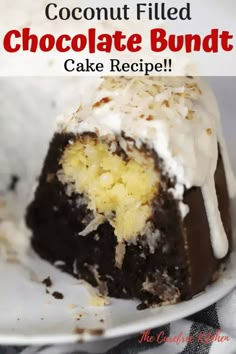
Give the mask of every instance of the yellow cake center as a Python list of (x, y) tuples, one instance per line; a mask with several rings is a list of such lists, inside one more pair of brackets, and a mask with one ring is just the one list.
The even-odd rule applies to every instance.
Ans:
[(114, 228), (114, 232), (119, 242), (132, 239), (142, 233), (146, 224), (152, 213), (151, 203), (158, 190), (159, 175), (155, 168), (153, 158), (147, 156), (134, 148), (132, 152), (129, 152), (128, 158), (124, 160), (122, 157), (111, 151), (106, 143), (96, 140), (91, 137), (87, 137), (77, 141), (73, 144), (68, 146), (65, 151), (61, 160), (64, 178), (66, 183), (73, 183), (75, 192), (81, 193), (86, 197), (89, 209), (93, 211), (95, 217), (102, 215)]

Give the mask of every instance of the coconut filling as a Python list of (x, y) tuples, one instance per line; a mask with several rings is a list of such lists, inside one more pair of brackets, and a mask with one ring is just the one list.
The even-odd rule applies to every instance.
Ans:
[(160, 178), (159, 174), (155, 167), (154, 158), (142, 152), (133, 147), (129, 147), (125, 153), (117, 154), (116, 150), (111, 148), (111, 144), (98, 140), (93, 137), (88, 136), (85, 138), (79, 139), (72, 144), (68, 145), (64, 152), (61, 162), (62, 168), (60, 180), (67, 184), (72, 186), (74, 192), (83, 195), (86, 200), (87, 207), (93, 214), (93, 219), (80, 234), (84, 236), (92, 231), (96, 230), (99, 225), (105, 222), (109, 222), (114, 229), (114, 233), (118, 242), (131, 241), (144, 232), (146, 224), (152, 215), (152, 204), (153, 198), (158, 194), (158, 186)]

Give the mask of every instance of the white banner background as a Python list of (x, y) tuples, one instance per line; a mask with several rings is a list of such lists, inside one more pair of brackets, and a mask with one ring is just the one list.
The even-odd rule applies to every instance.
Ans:
[[(135, 62), (139, 64), (141, 59), (146, 63), (154, 63), (163, 62), (163, 59), (172, 59), (172, 71), (158, 73), (154, 71), (148, 73), (152, 75), (165, 74), (172, 75), (230, 76), (236, 76), (236, 29), (235, 22), (236, 0), (190, 0), (192, 20), (159, 21), (155, 20), (151, 21), (147, 19), (147, 16), (143, 15), (144, 21), (134, 21), (137, 3), (148, 3), (152, 1), (142, 0), (101, 0), (97, 1), (85, 0), (1, 0), (0, 5), (0, 76), (57, 76), (100, 75), (143, 75), (145, 72), (110, 72), (111, 64), (110, 59), (119, 59), (121, 63), (128, 62)], [(142, 50), (136, 53), (111, 51), (111, 53), (98, 52), (89, 55), (88, 51), (60, 53), (54, 50), (47, 53), (39, 51), (35, 53), (24, 52), (10, 53), (6, 52), (3, 47), (3, 40), (6, 33), (13, 29), (20, 30), (24, 27), (30, 27), (32, 33), (39, 35), (50, 33), (56, 36), (66, 33), (73, 35), (80, 33), (87, 33), (88, 28), (96, 28), (98, 33), (112, 33), (116, 30), (122, 31), (126, 34), (140, 33), (143, 37)], [(188, 33), (206, 35), (210, 33), (211, 29), (217, 28), (221, 31), (226, 30), (235, 36), (230, 42), (235, 46), (231, 52), (208, 53), (196, 52), (190, 54), (169, 52), (155, 53), (150, 50), (150, 29), (164, 26), (168, 33), (181, 34)], [(48, 20), (45, 15), (45, 6), (52, 2), (56, 3), (59, 9), (64, 6), (71, 9), (75, 7), (121, 7), (127, 4), (130, 8), (129, 14), (131, 19), (127, 21), (94, 21), (78, 21), (71, 19), (65, 21), (58, 19), (54, 21)], [(64, 67), (66, 59), (73, 59), (75, 63), (79, 62), (85, 64), (86, 59), (95, 63), (101, 62), (105, 65), (103, 72), (67, 72)], [(179, 8), (186, 6), (187, 1), (179, 0), (169, 0), (165, 2), (168, 8), (172, 6)], [(56, 8), (52, 13), (58, 14)], [(21, 43), (18, 38), (17, 43)]]

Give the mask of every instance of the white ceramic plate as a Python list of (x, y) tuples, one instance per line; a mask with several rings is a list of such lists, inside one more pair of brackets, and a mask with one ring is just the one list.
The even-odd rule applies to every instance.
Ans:
[[(140, 311), (136, 310), (137, 302), (112, 299), (107, 307), (94, 307), (88, 306), (90, 295), (88, 288), (72, 277), (59, 271), (47, 263), (36, 257), (32, 256), (26, 264), (20, 265), (16, 263), (0, 263), (0, 344), (37, 344), (74, 342), (82, 338), (86, 340), (94, 340), (126, 335), (164, 324), (185, 317), (206, 307), (218, 300), (228, 293), (236, 284), (235, 274), (236, 268), (235, 262), (231, 263), (221, 279), (192, 300), (175, 305)], [(15, 173), (21, 176), (18, 192), (14, 199), (10, 201), (13, 207), (12, 212), (18, 215), (22, 213), (27, 202), (27, 193), (39, 172), (51, 133), (52, 122), (56, 113), (66, 110), (70, 106), (73, 110), (78, 103), (78, 87), (82, 87), (78, 80), (54, 79), (49, 80), (41, 79), (6, 79), (1, 81), (0, 101), (1, 105), (0, 134), (1, 147), (0, 152), (0, 165), (4, 173), (0, 177), (0, 194), (8, 183), (11, 173)], [(236, 166), (236, 156), (234, 152), (236, 122), (234, 118), (235, 104), (234, 96), (236, 81), (231, 78), (227, 79), (211, 79), (217, 93), (223, 115), (223, 122), (233, 165)], [(50, 293), (57, 291), (64, 295), (64, 299), (59, 300), (46, 293), (45, 286), (40, 282), (49, 275), (54, 285), (49, 289)], [(95, 330), (99, 330), (99, 336), (93, 334)], [(82, 329), (87, 329), (84, 333), (78, 334)], [(11, 102), (14, 97), (14, 106)], [(14, 135), (14, 139), (8, 138)], [(60, 88), (64, 88), (63, 93)]]
[[(235, 274), (236, 270), (236, 265), (232, 263), (219, 281), (212, 285), (204, 292), (191, 300), (174, 305), (158, 308), (148, 309), (140, 311), (136, 309), (137, 301), (110, 299), (110, 304), (104, 307), (93, 307), (89, 305), (91, 294), (86, 285), (66, 274), (62, 273), (47, 263), (33, 256), (26, 267), (18, 264), (5, 264), (0, 271), (1, 286), (0, 321), (0, 344), (30, 344), (71, 343), (82, 339), (86, 341), (122, 336), (163, 325), (167, 323), (190, 315), (212, 304), (228, 293), (236, 284)], [(47, 294), (45, 285), (40, 282), (50, 275), (53, 285), (49, 290), (50, 294)], [(55, 299), (51, 294), (55, 290), (61, 293), (65, 296), (63, 300)], [(81, 334), (75, 333), (81, 330), (86, 330)], [(100, 332), (93, 336), (93, 331)]]

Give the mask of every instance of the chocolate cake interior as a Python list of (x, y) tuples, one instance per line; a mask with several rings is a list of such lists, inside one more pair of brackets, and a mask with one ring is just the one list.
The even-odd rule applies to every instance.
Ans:
[[(53, 263), (59, 260), (65, 262), (63, 269), (77, 277), (81, 278), (98, 287), (103, 294), (124, 298), (140, 298), (145, 305), (171, 303), (190, 298), (204, 289), (218, 271), (221, 260), (216, 260), (213, 254), (207, 217), (200, 188), (195, 187), (185, 192), (184, 201), (189, 207), (189, 212), (184, 221), (180, 213), (178, 202), (168, 190), (176, 183), (163, 173), (162, 162), (155, 153), (144, 145), (137, 147), (132, 140), (121, 136), (114, 139), (99, 139), (97, 135), (89, 133), (78, 136), (71, 134), (56, 134), (51, 143), (34, 200), (28, 209), (27, 218), (28, 225), (33, 231), (32, 245), (42, 257)], [(219, 154), (215, 180), (222, 218), (227, 235), (231, 237), (229, 202), (222, 158)]]

